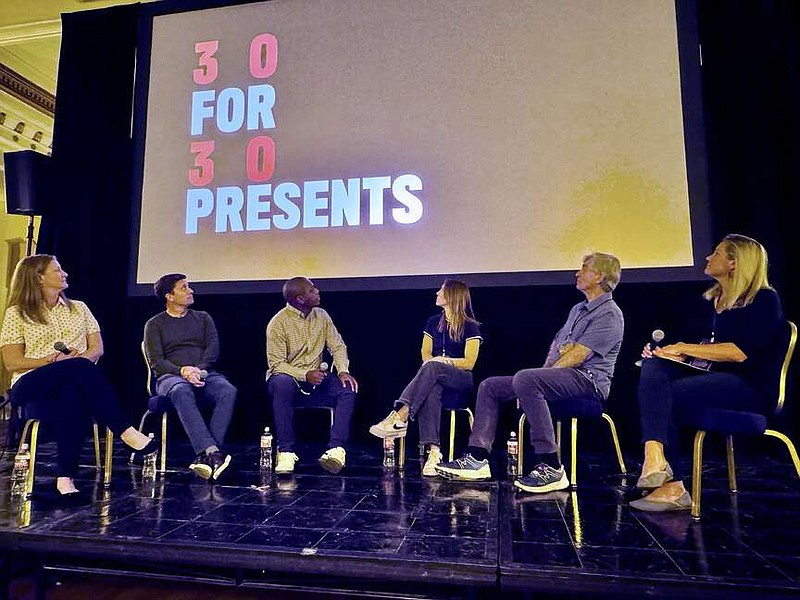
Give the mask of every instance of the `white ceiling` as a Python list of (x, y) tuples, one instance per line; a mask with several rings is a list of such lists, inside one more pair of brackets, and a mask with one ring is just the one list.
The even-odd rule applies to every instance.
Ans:
[[(134, 0), (0, 0), (0, 67), (0, 76), (10, 70), (16, 76), (20, 76), (46, 97), (55, 94), (61, 35), (60, 14), (126, 4), (132, 4)], [(49, 153), (52, 142), (53, 117), (34, 102), (21, 99), (9, 93), (5, 87), (0, 84), (0, 113), (5, 113), (5, 117), (0, 115), (0, 153), (34, 148), (37, 152)], [(5, 184), (0, 176), (0, 187)]]

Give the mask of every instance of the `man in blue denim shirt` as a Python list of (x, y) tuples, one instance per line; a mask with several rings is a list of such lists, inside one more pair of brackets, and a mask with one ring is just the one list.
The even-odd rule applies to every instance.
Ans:
[(521, 370), (513, 376), (490, 377), (481, 383), (478, 390), (475, 419), (468, 450), (464, 457), (436, 466), (437, 473), (446, 478), (458, 480), (478, 480), (491, 478), (488, 459), (495, 437), (501, 403), (518, 399), (530, 425), (530, 437), (535, 456), (534, 467), (531, 473), (516, 480), (515, 485), (524, 491), (542, 493), (563, 489), (569, 486), (569, 481), (558, 457), (554, 430), (548, 404), (575, 397), (591, 398), (602, 404), (607, 398), (624, 331), (624, 320), (621, 310), (612, 298), (612, 291), (619, 282), (621, 270), (619, 260), (610, 254), (592, 253), (584, 258), (581, 269), (576, 273), (576, 287), (585, 295), (586, 300), (572, 307), (566, 321), (553, 340), (543, 367)]

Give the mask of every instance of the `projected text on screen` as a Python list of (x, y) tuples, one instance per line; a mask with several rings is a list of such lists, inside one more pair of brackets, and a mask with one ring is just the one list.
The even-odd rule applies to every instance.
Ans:
[[(187, 175), (190, 186), (186, 191), (185, 234), (197, 234), (201, 220), (212, 219), (215, 233), (270, 230), (272, 226), (283, 231), (300, 227), (305, 229), (361, 225), (362, 192), (367, 192), (368, 225), (383, 225), (385, 212), (384, 197), (387, 191), (403, 206), (389, 209), (390, 218), (401, 225), (415, 223), (423, 217), (423, 205), (419, 193), (423, 188), (422, 179), (414, 174), (402, 174), (393, 179), (389, 176), (307, 181), (302, 183), (282, 182), (274, 187), (266, 182), (274, 175), (277, 150), (273, 137), (266, 135), (250, 135), (241, 151), (248, 183), (245, 189), (238, 186), (222, 186), (212, 189), (215, 173), (214, 166), (215, 134), (232, 134), (244, 129), (249, 133), (277, 128), (273, 110), (276, 99), (276, 89), (267, 83), (238, 87), (228, 87), (221, 90), (205, 89), (194, 91), (191, 97), (190, 150), (195, 160)], [(270, 78), (278, 67), (278, 40), (272, 33), (262, 33), (253, 38), (249, 46), (248, 62), (249, 75), (257, 80)], [(220, 40), (207, 40), (194, 44), (198, 65), (192, 71), (193, 82), (200, 86), (213, 85), (219, 75), (220, 63), (216, 56), (220, 46)]]

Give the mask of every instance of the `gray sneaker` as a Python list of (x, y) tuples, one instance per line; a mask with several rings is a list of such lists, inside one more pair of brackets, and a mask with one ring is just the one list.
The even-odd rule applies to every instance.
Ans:
[(566, 489), (570, 484), (563, 465), (557, 470), (544, 463), (539, 463), (534, 468), (527, 476), (521, 477), (514, 481), (514, 485), (518, 488), (527, 492), (536, 493), (543, 493)]
[(462, 457), (446, 463), (440, 463), (435, 466), (435, 470), (437, 474), (447, 479), (456, 480), (465, 480), (470, 481), (491, 479), (491, 475), (490, 468), (487, 460), (478, 461), (471, 454), (467, 453)]

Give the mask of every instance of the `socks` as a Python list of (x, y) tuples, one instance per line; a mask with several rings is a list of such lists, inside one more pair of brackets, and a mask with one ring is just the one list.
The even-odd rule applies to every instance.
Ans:
[(489, 456), (489, 452), (485, 449), (480, 447), (468, 446), (467, 452), (474, 458), (479, 461), (488, 460)]
[(533, 463), (535, 465), (540, 463), (544, 463), (551, 467), (558, 470), (561, 466), (561, 464), (558, 458), (557, 453), (553, 453), (549, 453), (541, 454), (535, 453)]

